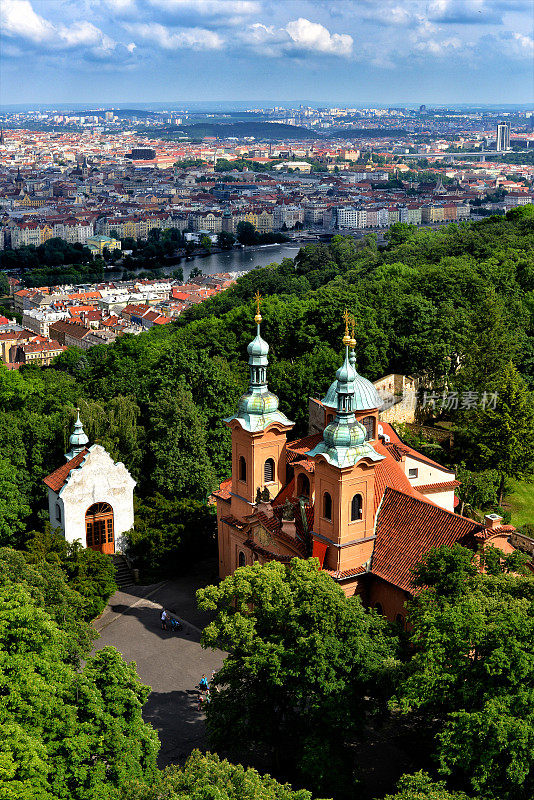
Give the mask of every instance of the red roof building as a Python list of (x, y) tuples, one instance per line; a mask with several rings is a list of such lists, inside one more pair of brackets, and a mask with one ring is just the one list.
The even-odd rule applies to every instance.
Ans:
[(224, 577), (243, 565), (274, 560), (288, 563), (291, 558), (317, 556), (321, 567), (338, 583), (348, 597), (357, 593), (366, 605), (375, 607), (393, 621), (404, 622), (406, 601), (413, 596), (412, 570), (430, 548), (460, 543), (474, 549), (487, 540), (508, 539), (512, 531), (493, 524), (490, 536), (488, 526), (454, 513), (458, 483), (453, 472), (404, 444), (392, 428), (380, 418), (381, 399), (373, 385), (355, 371), (354, 340), (347, 335), (345, 361), (323, 400), (310, 400), (310, 436), (291, 441), (289, 435), (295, 425), (278, 409), (278, 398), (269, 392), (267, 380), (268, 345), (261, 337), (259, 324), (256, 337), (249, 345), (250, 387), (240, 401), (237, 414), (225, 420), (232, 433), (232, 475), (212, 494), (217, 507), (220, 577)]

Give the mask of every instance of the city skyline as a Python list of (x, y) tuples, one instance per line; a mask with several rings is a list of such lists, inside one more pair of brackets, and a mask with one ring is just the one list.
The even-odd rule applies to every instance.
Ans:
[(302, 102), (353, 105), (431, 103), (525, 104), (531, 100), (534, 45), (532, 7), (528, 0), (388, 0), (380, 5), (364, 0), (337, 3), (294, 0), (281, 4), (263, 0), (22, 0), (3, 0), (1, 7), (2, 47), (0, 57), (2, 103), (118, 103), (131, 99), (140, 102), (209, 102), (217, 99), (239, 102), (286, 102), (302, 96)]

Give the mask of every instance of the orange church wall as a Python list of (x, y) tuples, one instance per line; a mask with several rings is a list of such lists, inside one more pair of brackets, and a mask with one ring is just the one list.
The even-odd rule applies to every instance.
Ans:
[[(257, 433), (251, 433), (242, 429), (239, 423), (233, 423), (232, 428), (232, 492), (245, 500), (249, 505), (254, 503), (257, 489), (265, 487), (264, 470), (265, 463), (268, 458), (273, 458), (275, 465), (275, 479), (267, 485), (272, 498), (276, 496), (286, 481), (286, 456), (285, 452), (286, 432), (273, 428)], [(244, 458), (247, 466), (246, 481), (240, 480), (239, 463), (240, 456)], [(245, 513), (251, 513), (251, 509), (245, 507), (239, 511), (232, 506), (232, 512), (238, 516)]]
[[(374, 468), (361, 462), (353, 468), (342, 470), (332, 466), (323, 459), (318, 459), (316, 463), (315, 478), (315, 508), (314, 531), (334, 543), (330, 545), (327, 552), (325, 566), (333, 570), (345, 570), (361, 566), (371, 555), (373, 543), (371, 539), (374, 533)], [(351, 508), (352, 498), (359, 493), (362, 499), (362, 516), (360, 520), (351, 521)], [(332, 520), (327, 520), (324, 516), (324, 492), (330, 493), (332, 500)], [(335, 547), (336, 544), (345, 546)]]
[(382, 609), (381, 613), (391, 622), (396, 621), (397, 615), (401, 615), (405, 620), (407, 613), (405, 605), (410, 598), (408, 594), (403, 590), (373, 576), (370, 581), (366, 595), (366, 604), (371, 608), (375, 608), (378, 603)]

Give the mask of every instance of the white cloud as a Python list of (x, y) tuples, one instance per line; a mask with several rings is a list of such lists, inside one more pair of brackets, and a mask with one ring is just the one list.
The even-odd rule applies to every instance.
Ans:
[(202, 16), (239, 15), (249, 15), (261, 12), (261, 4), (253, 0), (147, 0), (151, 5), (169, 12), (193, 12)]
[(3, 35), (23, 39), (48, 50), (56, 50), (85, 47), (91, 49), (97, 54), (101, 55), (114, 50), (117, 43), (89, 21), (76, 21), (69, 26), (53, 24), (36, 13), (28, 0), (1, 0), (0, 7), (0, 23)]
[(30, 40), (37, 43), (42, 42), (51, 37), (54, 31), (54, 26), (46, 20), (34, 12), (29, 0), (2, 0), (0, 7), (0, 24), (2, 27), (3, 35), (12, 36), (19, 36)]
[(455, 37), (450, 38), (439, 41), (435, 39), (428, 39), (424, 41), (415, 42), (415, 50), (421, 53), (438, 57), (449, 55), (454, 52), (457, 52), (462, 46), (461, 41)]
[(166, 50), (173, 50), (186, 48), (197, 50), (213, 50), (220, 49), (225, 42), (218, 33), (203, 28), (189, 28), (174, 31), (158, 23), (150, 23), (132, 23), (124, 26), (129, 32)]
[(341, 56), (348, 56), (352, 53), (353, 43), (353, 39), (350, 35), (344, 34), (332, 34), (321, 24), (312, 22), (304, 18), (300, 18), (290, 22), (284, 27), (290, 37), (297, 47), (302, 49), (316, 52)]
[(516, 45), (516, 51), (518, 55), (528, 58), (532, 58), (534, 55), (534, 39), (530, 36), (516, 32), (513, 35), (512, 40)]
[(263, 56), (278, 57), (282, 56), (286, 53), (307, 51), (322, 54), (342, 56), (351, 56), (353, 47), (353, 38), (346, 34), (332, 34), (321, 24), (312, 22), (304, 18), (300, 18), (289, 22), (285, 27), (279, 27), (257, 23), (251, 24), (239, 38), (243, 43), (250, 46)]

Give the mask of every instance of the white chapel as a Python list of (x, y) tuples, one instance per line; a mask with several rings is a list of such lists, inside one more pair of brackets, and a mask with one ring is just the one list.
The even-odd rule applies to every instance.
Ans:
[(48, 489), (49, 515), (52, 529), (60, 529), (68, 542), (80, 540), (83, 546), (108, 554), (122, 552), (124, 545), (124, 534), (134, 526), (133, 491), (136, 483), (123, 463), (116, 463), (102, 446), (95, 444), (88, 447), (89, 441), (83, 429), (78, 410), (74, 430), (69, 439), (70, 449), (65, 455), (66, 462), (43, 480)]

